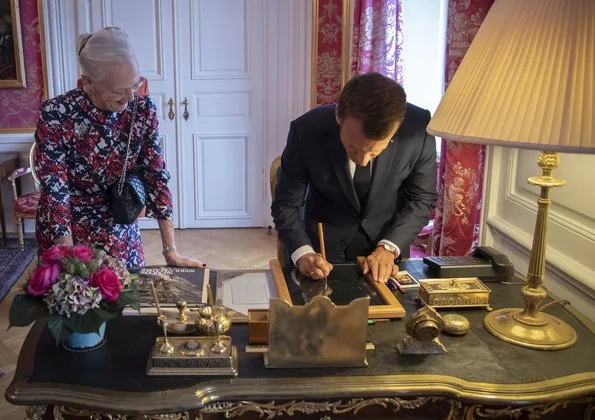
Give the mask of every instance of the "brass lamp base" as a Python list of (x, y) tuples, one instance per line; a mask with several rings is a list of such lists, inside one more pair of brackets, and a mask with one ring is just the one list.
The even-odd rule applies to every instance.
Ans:
[(567, 348), (573, 345), (576, 341), (577, 337), (574, 329), (565, 322), (556, 317), (543, 312), (538, 312), (539, 321), (537, 326), (534, 323), (534, 319), (531, 320), (533, 325), (522, 322), (522, 316), (523, 309), (517, 308), (505, 308), (490, 312), (484, 319), (484, 327), (492, 334), (500, 339), (513, 344), (524, 347), (541, 350), (559, 350)]

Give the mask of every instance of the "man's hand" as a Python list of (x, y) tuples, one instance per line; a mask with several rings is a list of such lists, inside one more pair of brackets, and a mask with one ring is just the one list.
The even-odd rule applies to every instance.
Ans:
[(185, 267), (196, 267), (203, 268), (207, 265), (196, 259), (191, 258), (180, 255), (174, 249), (164, 255), (166, 262), (168, 266)]
[(363, 274), (370, 279), (377, 282), (386, 283), (391, 276), (398, 271), (398, 267), (394, 263), (395, 255), (391, 252), (381, 247), (377, 247), (369, 256), (356, 260), (362, 270)]
[(310, 278), (320, 280), (328, 277), (329, 273), (333, 269), (333, 265), (324, 260), (320, 254), (312, 253), (308, 253), (299, 258), (297, 262), (297, 267), (301, 274)]

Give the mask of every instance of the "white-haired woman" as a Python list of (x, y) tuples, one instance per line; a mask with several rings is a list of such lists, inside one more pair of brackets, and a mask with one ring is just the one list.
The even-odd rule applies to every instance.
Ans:
[(36, 222), (36, 236), (40, 254), (55, 244), (73, 244), (82, 243), (102, 249), (123, 262), (130, 268), (144, 265), (143, 249), (138, 224), (118, 224), (114, 222), (110, 208), (111, 189), (118, 181), (126, 163), (128, 173), (133, 169), (139, 173), (146, 186), (146, 216), (158, 219), (165, 259), (168, 265), (185, 266), (205, 266), (200, 261), (179, 255), (175, 247), (173, 231), (171, 193), (167, 185), (170, 177), (162, 157), (158, 133), (158, 122), (155, 105), (150, 98), (136, 95), (144, 80), (139, 73), (137, 61), (125, 31), (114, 27), (106, 27), (92, 34), (80, 35), (77, 51), (81, 72), (82, 88), (75, 89), (42, 103), (35, 138), (39, 148), (35, 168), (41, 181), (41, 193)]

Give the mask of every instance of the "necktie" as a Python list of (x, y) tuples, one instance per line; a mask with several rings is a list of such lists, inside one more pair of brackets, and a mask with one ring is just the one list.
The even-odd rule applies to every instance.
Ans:
[(368, 165), (364, 167), (357, 165), (353, 177), (353, 181), (357, 196), (362, 207), (363, 208), (366, 202), (370, 187), (371, 181), (371, 165), (369, 162)]

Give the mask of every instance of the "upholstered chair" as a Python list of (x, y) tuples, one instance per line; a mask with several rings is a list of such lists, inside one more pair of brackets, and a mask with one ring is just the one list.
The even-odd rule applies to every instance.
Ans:
[[(33, 143), (29, 152), (29, 166), (19, 168), (12, 172), (8, 179), (12, 186), (13, 192), (13, 209), (19, 241), (20, 247), (24, 249), (24, 228), (23, 219), (36, 219), (36, 213), (40, 195), (39, 190), (39, 179), (35, 173), (34, 164), (37, 148), (36, 143)], [(35, 191), (30, 193), (20, 194), (17, 187), (16, 180), (27, 174), (31, 174), (35, 184)]]
[[(278, 171), (280, 166), (281, 160), (281, 156), (276, 156), (273, 160), (270, 167), (269, 176), (269, 180), (271, 197), (274, 201), (276, 188), (278, 177)], [(277, 259), (283, 267), (285, 260), (285, 250), (284, 245), (277, 237)]]

